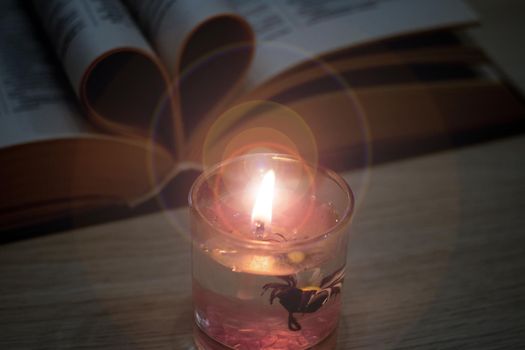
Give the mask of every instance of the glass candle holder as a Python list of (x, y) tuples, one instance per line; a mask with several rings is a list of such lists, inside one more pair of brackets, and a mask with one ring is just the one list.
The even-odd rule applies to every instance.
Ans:
[(197, 326), (215, 341), (236, 349), (263, 349), (267, 348), (302, 349), (311, 347), (330, 335), (337, 327), (341, 306), (341, 296), (346, 258), (349, 224), (354, 205), (352, 192), (344, 180), (332, 171), (314, 167), (290, 156), (277, 154), (253, 154), (226, 161), (203, 173), (195, 182), (189, 194), (192, 240), (192, 267), (194, 315)]

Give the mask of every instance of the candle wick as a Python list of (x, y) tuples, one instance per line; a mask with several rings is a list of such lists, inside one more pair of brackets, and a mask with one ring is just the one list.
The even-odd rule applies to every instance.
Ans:
[(257, 239), (262, 239), (264, 236), (265, 230), (265, 226), (264, 222), (259, 220), (255, 220), (254, 223), (254, 233)]

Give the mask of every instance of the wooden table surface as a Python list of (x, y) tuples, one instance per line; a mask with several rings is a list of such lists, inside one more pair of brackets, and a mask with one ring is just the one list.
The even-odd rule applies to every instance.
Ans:
[[(518, 136), (377, 166), (369, 170), (342, 174), (357, 192), (358, 206), (352, 224), (344, 293), (343, 315), (337, 335), (337, 349), (492, 349), (525, 348), (525, 136)], [(0, 246), (0, 349), (194, 349), (190, 278), (190, 253), (185, 209), (174, 212), (156, 214), (7, 244)]]

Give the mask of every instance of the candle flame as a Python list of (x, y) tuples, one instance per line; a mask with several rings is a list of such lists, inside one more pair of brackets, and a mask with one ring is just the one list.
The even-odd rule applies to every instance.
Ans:
[(272, 218), (272, 208), (274, 191), (275, 181), (275, 174), (273, 170), (268, 170), (264, 176), (260, 186), (259, 187), (257, 195), (251, 216), (252, 222), (255, 226), (255, 230), (257, 231), (261, 229), (264, 231), (264, 225), (268, 225), (271, 224)]

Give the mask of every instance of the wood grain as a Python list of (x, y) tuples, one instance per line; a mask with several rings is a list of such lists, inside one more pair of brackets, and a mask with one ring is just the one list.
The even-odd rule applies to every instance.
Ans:
[[(525, 344), (525, 214), (525, 136), (512, 138), (383, 165), (364, 171), (343, 174), (357, 193), (358, 205), (351, 228), (347, 276), (345, 281), (343, 317), (337, 335), (337, 349), (480, 349), (523, 348)], [(193, 349), (188, 230), (184, 210), (161, 213), (0, 246), (0, 349)]]

